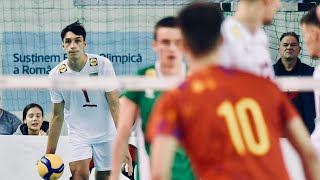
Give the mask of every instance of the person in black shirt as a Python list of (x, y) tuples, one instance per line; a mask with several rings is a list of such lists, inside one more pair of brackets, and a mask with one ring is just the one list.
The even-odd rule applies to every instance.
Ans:
[[(306, 64), (302, 63), (298, 56), (300, 52), (301, 48), (299, 42), (299, 36), (294, 32), (287, 32), (282, 34), (280, 38), (279, 55), (280, 53), (281, 58), (273, 65), (276, 76), (312, 76), (313, 74), (314, 68)], [(287, 91), (287, 95), (295, 106), (303, 119), (304, 123), (311, 134), (315, 127), (315, 111), (314, 92), (305, 92)]]

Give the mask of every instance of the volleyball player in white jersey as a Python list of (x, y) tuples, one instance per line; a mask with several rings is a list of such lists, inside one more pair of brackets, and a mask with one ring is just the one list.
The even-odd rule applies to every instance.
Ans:
[[(82, 179), (86, 180), (89, 179), (89, 164), (92, 157), (93, 157), (96, 170), (96, 180), (107, 180), (111, 171), (111, 163), (112, 145), (116, 130), (115, 126), (117, 123), (119, 105), (118, 92), (118, 87), (111, 87), (111, 86), (104, 91), (80, 90), (69, 91), (56, 89), (50, 90), (51, 101), (53, 102), (53, 115), (50, 124), (50, 129), (46, 153), (55, 153), (61, 129), (63, 122), (63, 118), (67, 122), (68, 132), (71, 148), (71, 157), (70, 168), (72, 175), (71, 179)], [(61, 33), (62, 43), (64, 49), (68, 55), (68, 59), (64, 60), (51, 70), (49, 76), (52, 78), (59, 78), (63, 81), (62, 77), (71, 76), (98, 76), (115, 77), (115, 73), (112, 64), (107, 58), (92, 54), (83, 53), (86, 46), (86, 32), (83, 26), (79, 23), (75, 22), (63, 29)]]
[(264, 31), (259, 26), (270, 23), (277, 9), (280, 8), (281, 3), (280, 0), (240, 0), (234, 16), (230, 17), (227, 17), (222, 26), (222, 33), (224, 42), (221, 48), (221, 64), (226, 67), (230, 67), (240, 69), (261, 76), (268, 78), (273, 78), (274, 76), (273, 64), (270, 56), (267, 37)]

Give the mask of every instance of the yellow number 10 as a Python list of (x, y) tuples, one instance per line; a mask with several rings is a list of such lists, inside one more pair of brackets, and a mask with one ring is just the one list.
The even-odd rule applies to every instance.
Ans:
[[(218, 115), (224, 118), (226, 122), (231, 139), (233, 145), (238, 153), (238, 154), (243, 155), (248, 151), (253, 154), (259, 156), (263, 155), (269, 151), (270, 147), (270, 142), (267, 129), (263, 115), (259, 105), (254, 99), (250, 98), (243, 98), (233, 104), (229, 101), (225, 101), (220, 104), (217, 110)], [(257, 142), (253, 133), (254, 133), (250, 123), (250, 121), (248, 113), (250, 113), (255, 127), (255, 131), (257, 134)]]

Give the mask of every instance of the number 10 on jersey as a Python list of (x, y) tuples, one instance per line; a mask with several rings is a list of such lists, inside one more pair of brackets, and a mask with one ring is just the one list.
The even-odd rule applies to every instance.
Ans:
[[(270, 142), (267, 127), (264, 119), (263, 114), (259, 105), (254, 99), (250, 98), (243, 98), (234, 103), (228, 101), (224, 101), (218, 106), (217, 110), (218, 116), (222, 117), (225, 121), (231, 138), (232, 143), (236, 150), (239, 155), (243, 155), (249, 152), (255, 155), (259, 156), (263, 155), (269, 151), (270, 147)], [(250, 119), (252, 119), (252, 124), (255, 126), (257, 141), (255, 139), (254, 132), (252, 127), (250, 123)], [(249, 113), (250, 113), (252, 118), (250, 118)]]

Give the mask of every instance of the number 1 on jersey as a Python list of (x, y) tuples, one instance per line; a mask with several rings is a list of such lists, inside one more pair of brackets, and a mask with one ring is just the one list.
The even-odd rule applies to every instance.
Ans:
[[(258, 103), (254, 99), (250, 98), (242, 98), (234, 104), (229, 101), (225, 101), (221, 103), (218, 107), (217, 112), (219, 116), (223, 117), (227, 125), (228, 130), (231, 137), (232, 143), (236, 150), (239, 155), (244, 155), (248, 151), (253, 154), (259, 156), (263, 155), (269, 151), (270, 147), (270, 142), (267, 129), (263, 115), (260, 107)], [(252, 128), (250, 123), (250, 119), (249, 112), (252, 118), (255, 131), (258, 134), (255, 136)], [(256, 142), (255, 137), (258, 137)]]
[[(89, 97), (87, 91), (84, 89), (82, 89), (83, 92), (87, 103), (90, 103)], [(84, 104), (83, 107), (97, 107), (97, 105), (93, 104)]]

